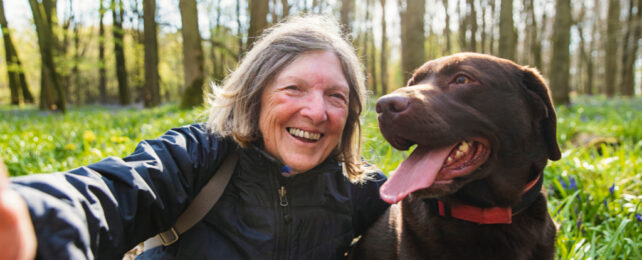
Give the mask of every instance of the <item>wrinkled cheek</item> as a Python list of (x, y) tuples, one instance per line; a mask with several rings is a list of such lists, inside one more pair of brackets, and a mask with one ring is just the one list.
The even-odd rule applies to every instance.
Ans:
[(332, 115), (334, 119), (330, 121), (333, 125), (332, 129), (336, 129), (340, 136), (342, 134), (347, 122), (346, 123), (348, 114), (347, 111), (339, 111), (334, 113), (337, 113)]
[(259, 131), (262, 137), (264, 145), (268, 145), (272, 142), (274, 142), (276, 137), (275, 134), (275, 118), (266, 113), (261, 113), (261, 114), (259, 118)]

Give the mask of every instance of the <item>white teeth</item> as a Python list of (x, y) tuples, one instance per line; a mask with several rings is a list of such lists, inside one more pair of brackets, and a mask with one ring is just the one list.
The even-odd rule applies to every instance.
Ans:
[(299, 129), (294, 128), (290, 128), (288, 132), (294, 136), (307, 139), (314, 140), (316, 140), (315, 141), (320, 139), (321, 135), (320, 133), (312, 133)]
[(468, 152), (470, 146), (468, 142), (469, 141), (465, 141), (460, 145), (458, 150), (463, 152), (464, 153)]

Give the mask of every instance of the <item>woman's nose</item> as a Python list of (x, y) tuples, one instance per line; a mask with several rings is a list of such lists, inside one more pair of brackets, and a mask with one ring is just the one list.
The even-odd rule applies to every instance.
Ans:
[(303, 101), (304, 103), (301, 112), (302, 115), (309, 118), (313, 124), (317, 124), (327, 120), (327, 112), (326, 103), (324, 99), (324, 95), (316, 93), (310, 93), (308, 98)]

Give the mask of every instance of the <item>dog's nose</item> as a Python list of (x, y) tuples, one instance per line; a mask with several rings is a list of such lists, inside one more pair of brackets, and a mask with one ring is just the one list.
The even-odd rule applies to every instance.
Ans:
[(389, 95), (380, 98), (377, 102), (376, 107), (376, 113), (398, 113), (402, 112), (408, 108), (409, 102), (408, 98), (402, 96), (394, 95)]

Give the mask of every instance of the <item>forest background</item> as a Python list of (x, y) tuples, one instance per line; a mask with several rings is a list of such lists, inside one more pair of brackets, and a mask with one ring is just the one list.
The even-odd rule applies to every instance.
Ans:
[[(558, 135), (564, 158), (550, 164), (545, 173), (545, 191), (549, 197), (549, 209), (559, 228), (556, 245), (558, 259), (642, 259), (642, 182), (642, 86), (639, 44), (642, 33), (642, 0), (356, 0), (95, 0), (0, 0), (0, 28), (3, 34), (0, 52), (0, 153), (12, 176), (65, 170), (95, 162), (107, 156), (127, 156), (141, 139), (158, 137), (169, 128), (202, 120), (203, 93), (211, 82), (220, 83), (266, 27), (291, 15), (318, 13), (334, 16), (340, 21), (363, 62), (372, 99), (404, 85), (413, 69), (430, 59), (462, 51), (488, 53), (539, 69), (549, 83), (558, 112)], [(378, 132), (371, 101), (364, 117), (364, 157), (389, 174), (408, 153), (391, 149)]]

